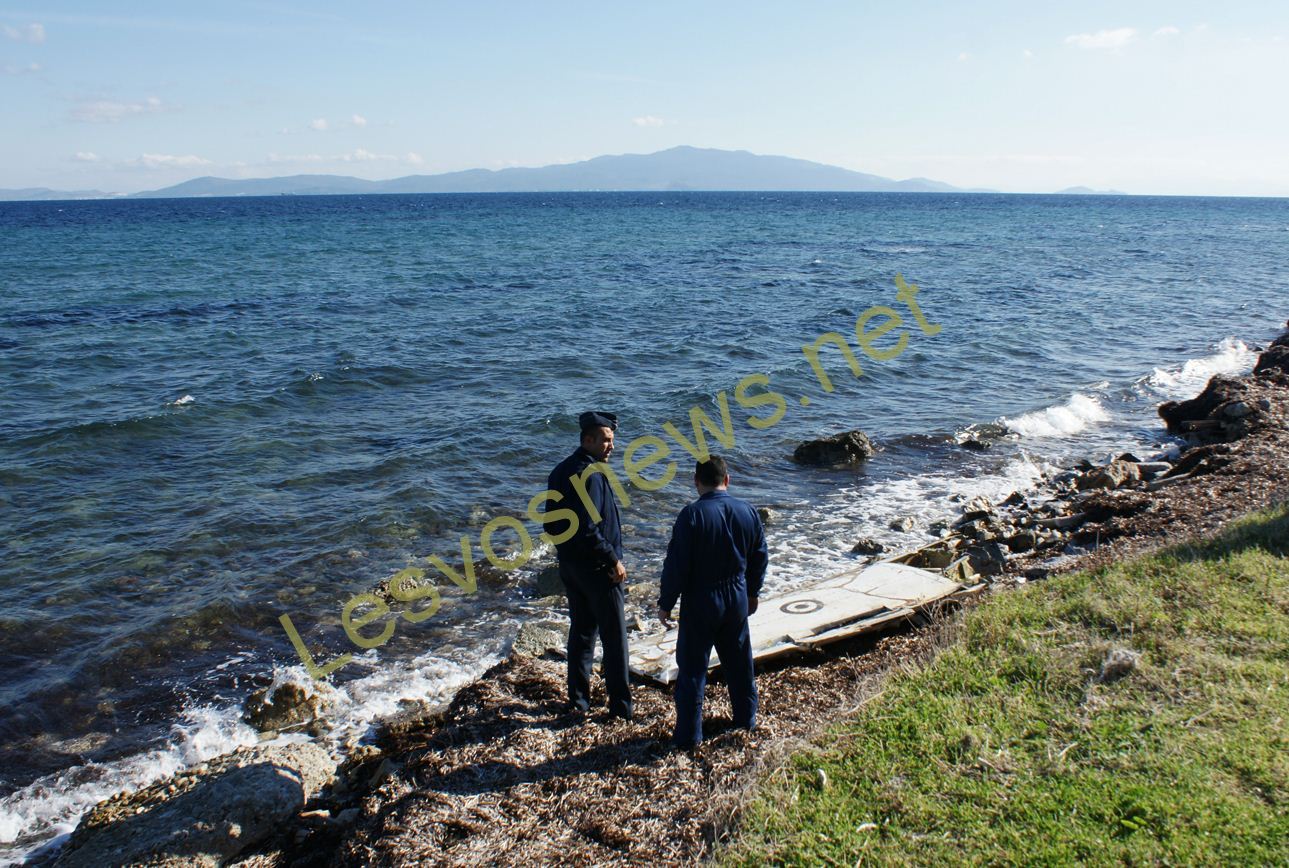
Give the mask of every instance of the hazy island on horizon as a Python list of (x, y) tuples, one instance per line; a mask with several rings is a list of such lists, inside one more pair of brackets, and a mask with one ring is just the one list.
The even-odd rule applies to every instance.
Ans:
[[(20, 201), (128, 198), (183, 198), (235, 196), (457, 193), (714, 191), (718, 192), (882, 192), (995, 193), (990, 189), (960, 187), (921, 177), (898, 180), (792, 157), (753, 154), (747, 151), (679, 146), (647, 154), (606, 155), (578, 162), (530, 168), (474, 169), (429, 175), (413, 175), (377, 181), (348, 176), (321, 174), (239, 179), (204, 176), (159, 189), (125, 194), (94, 190), (70, 192), (41, 188), (0, 190), (0, 201)], [(1115, 191), (1095, 191), (1085, 187), (1072, 187), (1058, 192), (1127, 195)]]

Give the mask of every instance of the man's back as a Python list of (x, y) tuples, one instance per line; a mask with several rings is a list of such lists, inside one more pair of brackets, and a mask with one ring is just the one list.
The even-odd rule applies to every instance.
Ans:
[(754, 508), (744, 501), (720, 489), (706, 493), (683, 509), (677, 519), (663, 570), (661, 604), (668, 611), (682, 593), (725, 582), (745, 576), (749, 598), (759, 596), (768, 558), (768, 551), (761, 522)]

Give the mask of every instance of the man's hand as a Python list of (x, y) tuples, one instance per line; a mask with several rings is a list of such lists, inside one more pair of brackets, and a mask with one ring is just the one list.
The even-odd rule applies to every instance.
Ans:
[(614, 568), (612, 576), (612, 580), (614, 584), (620, 584), (625, 580), (627, 573), (624, 565), (621, 561), (617, 561)]
[(747, 609), (749, 617), (757, 612), (759, 605), (759, 599), (756, 597), (749, 597)]
[(663, 608), (659, 605), (658, 612), (658, 617), (665, 629), (671, 629), (672, 625), (671, 615), (671, 611)]

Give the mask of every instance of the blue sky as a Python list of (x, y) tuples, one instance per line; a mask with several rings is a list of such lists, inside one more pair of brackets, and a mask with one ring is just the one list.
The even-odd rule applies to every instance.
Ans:
[(1088, 2), (1047, 9), (1031, 3), (690, 2), (610, 5), (602, 2), (256, 2), (53, 2), (6, 5), (0, 0), (0, 188), (36, 186), (133, 192), (208, 174), (234, 178), (330, 172), (368, 178), (573, 161), (608, 153), (644, 153), (682, 144), (800, 157), (896, 178), (917, 176), (1008, 191), (1044, 192), (1078, 184), (1160, 194), (1289, 195), (1289, 113), (1283, 109), (1289, 78), (1289, 3)]

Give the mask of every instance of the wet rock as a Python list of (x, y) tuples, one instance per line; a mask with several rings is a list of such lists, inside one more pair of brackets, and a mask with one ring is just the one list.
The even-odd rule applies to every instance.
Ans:
[(1059, 491), (1068, 489), (1072, 487), (1075, 481), (1080, 475), (1079, 471), (1069, 470), (1056, 475), (1052, 480), (1052, 485), (1054, 490)]
[(1138, 464), (1140, 463), (1140, 459), (1132, 453), (1126, 452), (1118, 456), (1117, 460), (1124, 461), (1129, 463)]
[(1026, 498), (1020, 491), (1013, 491), (1000, 505), (1009, 507), (1016, 506), (1021, 506), (1026, 504)]
[(540, 657), (548, 651), (564, 647), (568, 639), (555, 630), (529, 623), (525, 623), (520, 629), (511, 649), (511, 654), (521, 654), (532, 657)]
[(312, 742), (273, 747), (245, 748), (207, 763), (202, 771), (183, 772), (139, 791), (104, 801), (83, 816), (55, 865), (69, 867), (129, 864), (215, 866), (262, 842), (294, 821), (307, 802), (329, 782), (337, 766), (324, 749)]
[(1289, 345), (1277, 343), (1282, 339), (1278, 338), (1274, 344), (1261, 354), (1253, 372), (1255, 376), (1268, 374), (1274, 372), (1289, 374)]
[(1039, 543), (1039, 537), (1038, 533), (1032, 530), (1023, 530), (1005, 538), (1004, 543), (1010, 551), (1014, 553), (1029, 551), (1037, 547)]
[(652, 599), (656, 599), (659, 594), (659, 590), (656, 584), (645, 582), (637, 582), (626, 585), (626, 593), (629, 599), (635, 600), (641, 602), (647, 602)]
[(762, 506), (756, 508), (757, 513), (761, 520), (763, 526), (769, 526), (775, 524), (779, 518), (779, 514), (771, 508)]
[(560, 577), (558, 565), (552, 565), (540, 571), (535, 578), (535, 596), (543, 598), (553, 596), (565, 596), (566, 590), (563, 582)]
[(1251, 415), (1255, 412), (1253, 407), (1243, 400), (1232, 402), (1222, 406), (1220, 410), (1221, 415), (1231, 419), (1241, 419)]
[(261, 732), (286, 730), (295, 727), (302, 727), (313, 721), (319, 714), (322, 704), (321, 696), (304, 686), (290, 681), (256, 691), (247, 698), (243, 710), (244, 719)]
[(1075, 485), (1078, 490), (1083, 491), (1094, 489), (1114, 489), (1126, 484), (1140, 480), (1140, 472), (1136, 464), (1116, 459), (1109, 464), (1101, 467), (1095, 467), (1079, 476), (1075, 481)]
[(985, 497), (975, 497), (968, 501), (963, 510), (962, 521), (970, 521), (992, 517), (995, 513), (992, 505)]
[(986, 577), (999, 575), (1005, 571), (1007, 562), (1006, 555), (1001, 546), (994, 542), (988, 542), (972, 546), (965, 551), (974, 572)]
[(855, 554), (866, 555), (872, 555), (881, 554), (886, 551), (886, 546), (879, 542), (866, 537), (858, 540), (850, 551)]
[(1210, 473), (1230, 463), (1231, 445), (1223, 443), (1216, 443), (1194, 448), (1186, 452), (1167, 474), (1167, 478), (1174, 478), (1180, 476), (1195, 476)]
[[(1203, 391), (1193, 400), (1178, 402), (1170, 401), (1160, 405), (1159, 414), (1165, 421), (1170, 433), (1191, 435), (1191, 439), (1202, 443), (1234, 439), (1241, 436), (1260, 423), (1260, 414), (1250, 402), (1255, 388), (1252, 383), (1219, 375), (1211, 378)], [(1275, 373), (1275, 368), (1268, 370), (1267, 375)], [(1284, 348), (1288, 359), (1289, 348)]]
[(831, 467), (854, 467), (860, 465), (876, 452), (869, 438), (861, 431), (855, 430), (828, 437), (804, 442), (795, 448), (793, 455), (793, 460), (804, 465)]
[(991, 443), (974, 438), (968, 438), (959, 442), (959, 446), (964, 449), (971, 451), (979, 452), (988, 451), (991, 447)]
[(912, 517), (905, 516), (894, 520), (889, 524), (889, 528), (898, 532), (905, 533), (911, 532), (915, 526), (916, 522)]

